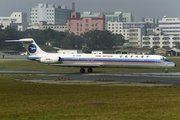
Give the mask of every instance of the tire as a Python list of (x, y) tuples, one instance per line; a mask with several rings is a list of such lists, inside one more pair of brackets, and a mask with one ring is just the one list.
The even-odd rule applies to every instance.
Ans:
[(88, 70), (88, 73), (92, 73), (93, 71), (92, 67), (91, 69), (90, 67)]

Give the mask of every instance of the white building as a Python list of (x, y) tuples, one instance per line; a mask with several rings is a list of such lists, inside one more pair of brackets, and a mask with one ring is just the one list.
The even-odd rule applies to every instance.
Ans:
[(129, 40), (129, 29), (132, 28), (140, 28), (144, 27), (144, 24), (146, 23), (142, 22), (108, 22), (107, 29), (109, 31), (110, 31), (115, 34), (119, 34), (123, 35), (125, 40)]
[(145, 28), (147, 29), (146, 33), (143, 34), (153, 34), (151, 33), (155, 31), (151, 29), (153, 29), (157, 26), (158, 26), (157, 22), (158, 23), (157, 19), (151, 18), (143, 18), (143, 22), (108, 22), (107, 26), (107, 30), (108, 30), (115, 34), (119, 34), (123, 35), (125, 40), (129, 40), (129, 29), (134, 28)]
[(57, 25), (51, 24), (46, 24), (48, 23), (44, 21), (40, 21), (39, 24), (30, 25), (26, 28), (29, 29), (37, 29), (42, 30), (51, 29), (56, 31), (63, 32), (67, 31), (67, 25), (61, 25), (55, 24)]
[(146, 34), (145, 33), (145, 28), (130, 28), (129, 31), (129, 46), (131, 46), (135, 48), (142, 48), (142, 35)]
[(39, 29), (41, 30), (45, 30), (50, 28), (51, 29), (56, 31), (63, 32), (67, 31), (67, 25), (57, 25), (47, 24), (47, 23), (43, 21), (42, 23), (40, 20)]
[[(146, 35), (142, 36), (142, 47), (145, 48), (151, 48), (157, 46), (155, 47), (164, 48), (173, 48), (178, 44), (180, 43), (180, 18), (168, 18), (164, 17), (164, 18), (161, 19), (163, 20), (159, 20), (159, 27), (156, 28), (156, 32), (157, 33), (153, 35)], [(159, 34), (157, 34), (158, 33), (157, 31), (159, 31)]]
[[(108, 30), (109, 30), (115, 34), (122, 34), (125, 38), (125, 40), (129, 40), (129, 46), (141, 48), (151, 48), (155, 47), (164, 48), (173, 48), (178, 44), (180, 43), (180, 18), (162, 18), (162, 20), (157, 21), (157, 19), (147, 18), (143, 18), (142, 21), (144, 22), (108, 22)], [(158, 25), (159, 22), (159, 27), (157, 27)]]
[(0, 17), (0, 21), (2, 26), (2, 29), (6, 29), (4, 28), (9, 27), (17, 29), (19, 31), (25, 31), (27, 28), (27, 23), (28, 25), (27, 20), (27, 13), (19, 12), (14, 12), (9, 16), (11, 17)]
[(134, 21), (134, 17), (133, 17), (132, 13), (125, 13), (121, 11), (116, 11), (112, 13), (103, 13), (101, 14), (105, 15), (105, 28), (107, 31), (108, 28), (108, 24), (107, 26), (108, 22), (133, 22)]
[(150, 35), (146, 36), (142, 36), (142, 48), (154, 48), (152, 47), (156, 46), (160, 48), (173, 48), (177, 45), (176, 44), (180, 43), (180, 35)]
[[(144, 18), (146, 17), (142, 18), (142, 22), (149, 23), (147, 25), (150, 25), (151, 28), (154, 28), (158, 26), (159, 22), (159, 20), (158, 19), (150, 18)], [(147, 27), (149, 26), (145, 26)]]
[(82, 54), (83, 53), (82, 50), (63, 50), (61, 49), (57, 51), (59, 54)]
[(180, 32), (180, 18), (168, 18), (164, 17), (164, 18), (161, 19), (163, 20), (159, 20), (159, 28), (162, 29), (162, 34), (170, 35), (174, 34), (178, 34), (179, 36)]
[(67, 22), (67, 18), (70, 18), (71, 14), (71, 10), (67, 9), (67, 7), (63, 6), (59, 6), (51, 4), (40, 3), (42, 4), (37, 4), (39, 5), (35, 7), (30, 9), (30, 22), (32, 25), (35, 24), (39, 24), (40, 21), (44, 21), (48, 23), (46, 24), (51, 24), (55, 25), (56, 24), (60, 24), (65, 25)]

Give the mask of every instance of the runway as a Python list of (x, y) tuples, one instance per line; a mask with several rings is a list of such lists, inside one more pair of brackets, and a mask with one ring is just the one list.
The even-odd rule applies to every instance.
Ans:
[[(166, 84), (180, 84), (180, 72), (171, 72), (167, 73), (159, 72), (120, 72), (104, 72), (90, 73), (86, 73), (82, 74), (78, 72), (68, 72), (50, 71), (22, 71), (4, 70), (0, 70), (0, 74), (38, 74), (55, 75), (56, 77), (35, 78), (30, 79), (33, 80), (41, 80), (41, 82), (46, 80), (51, 81), (51, 82), (56, 80), (56, 81), (66, 82), (67, 84), (68, 80), (71, 84), (73, 80), (76, 83), (80, 81), (85, 83), (86, 82), (87, 84), (87, 81), (91, 83), (95, 81), (98, 82), (105, 82), (118, 83), (122, 82), (131, 83), (147, 83)], [(23, 79), (26, 80), (28, 79)]]
[(24, 71), (10, 70), (0, 70), (0, 74), (76, 74), (80, 72), (66, 72), (52, 71)]

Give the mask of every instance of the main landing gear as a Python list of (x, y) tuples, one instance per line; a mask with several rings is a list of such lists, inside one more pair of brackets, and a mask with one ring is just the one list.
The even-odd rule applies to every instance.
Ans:
[(80, 73), (85, 73), (85, 69), (83, 68), (81, 68), (80, 71)]
[[(92, 73), (93, 71), (93, 69), (92, 68), (88, 68), (87, 72), (88, 70), (88, 73)], [(85, 73), (85, 69), (83, 68), (81, 68), (80, 71), (80, 73)]]
[(88, 68), (88, 73), (92, 73), (93, 71), (93, 69), (92, 68)]

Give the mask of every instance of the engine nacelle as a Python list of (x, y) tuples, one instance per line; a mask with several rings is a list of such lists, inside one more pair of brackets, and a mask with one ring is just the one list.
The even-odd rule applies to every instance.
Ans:
[(61, 61), (61, 57), (43, 57), (39, 59), (38, 62), (49, 64), (54, 63), (60, 63)]

